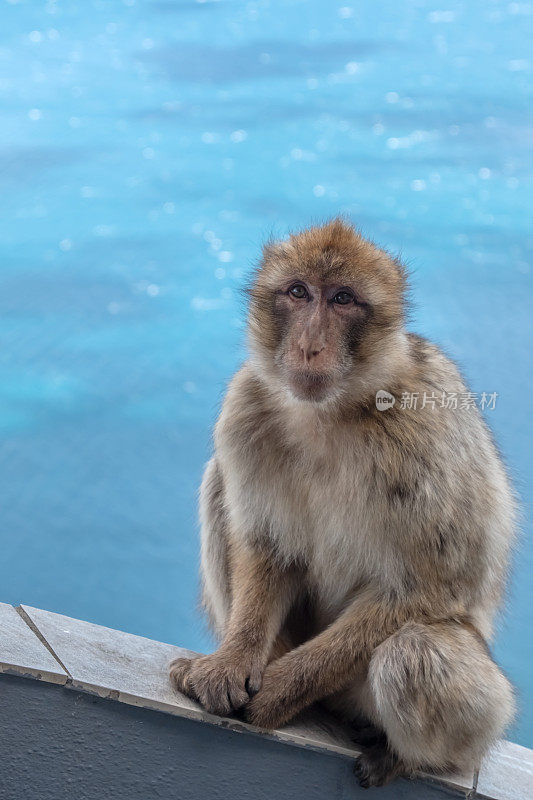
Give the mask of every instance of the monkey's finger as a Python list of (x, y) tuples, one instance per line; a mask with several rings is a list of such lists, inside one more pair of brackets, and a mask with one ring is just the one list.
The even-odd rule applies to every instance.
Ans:
[(191, 659), (183, 658), (179, 658), (170, 663), (170, 680), (178, 690), (190, 696), (193, 692), (193, 688), (189, 680), (192, 661)]
[(365, 771), (365, 767), (360, 758), (357, 758), (354, 763), (353, 768), (353, 770), (357, 777), (361, 777), (363, 776)]
[(228, 686), (228, 695), (233, 710), (237, 710), (243, 707), (249, 701), (250, 697), (244, 686), (236, 681), (230, 680)]
[(369, 788), (371, 784), (370, 782), (370, 778), (366, 763), (362, 757), (359, 757), (355, 762), (353, 767), (354, 773), (358, 781), (361, 788)]
[(244, 710), (244, 713), (246, 721), (257, 727), (270, 730), (278, 726), (278, 722), (275, 718), (271, 708), (265, 707), (257, 703), (255, 698), (247, 704)]
[(259, 670), (251, 671), (245, 682), (245, 689), (250, 699), (260, 690), (262, 681), (262, 675)]
[(208, 712), (220, 716), (227, 716), (232, 712), (232, 707), (226, 682), (225, 681), (215, 686), (205, 685), (199, 689), (199, 699), (201, 703)]

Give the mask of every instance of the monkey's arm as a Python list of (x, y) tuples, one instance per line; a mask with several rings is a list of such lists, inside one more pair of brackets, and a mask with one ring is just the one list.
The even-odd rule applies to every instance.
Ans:
[(294, 597), (296, 585), (296, 574), (294, 570), (280, 568), (269, 555), (242, 544), (235, 544), (231, 550), (231, 580), (232, 598), (230, 615), (222, 643), (216, 653), (194, 659), (178, 659), (171, 664), (171, 678), (179, 690), (196, 699), (210, 712), (224, 715), (243, 706), (260, 687), (263, 672), (269, 658), (273, 644)]
[(260, 727), (272, 729), (286, 723), (306, 706), (341, 689), (349, 683), (369, 658), (376, 647), (403, 624), (409, 616), (406, 609), (391, 606), (372, 592), (368, 591), (358, 598), (325, 630), (312, 639), (271, 663), (264, 672), (261, 689), (246, 707), (246, 716), (248, 721)]

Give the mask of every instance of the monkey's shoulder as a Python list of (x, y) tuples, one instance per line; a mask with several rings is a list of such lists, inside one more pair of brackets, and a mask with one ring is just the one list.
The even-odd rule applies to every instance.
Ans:
[(221, 418), (238, 415), (239, 419), (254, 416), (264, 410), (265, 402), (265, 389), (262, 383), (247, 361), (233, 376), (230, 381), (224, 399), (221, 414)]
[(279, 429), (279, 415), (263, 383), (248, 363), (245, 363), (232, 378), (226, 393), (219, 418), (215, 427), (215, 443), (218, 448), (231, 444), (232, 448), (244, 451), (258, 446), (263, 441), (267, 439), (274, 443)]
[(444, 352), (442, 348), (419, 334), (408, 332), (407, 338), (411, 363), (413, 367), (410, 375), (421, 385), (436, 386), (444, 391), (453, 392), (462, 392), (467, 390), (466, 382), (456, 362)]
[(406, 456), (425, 447), (432, 451), (435, 458), (450, 447), (470, 459), (477, 452), (480, 456), (488, 453), (496, 455), (490, 432), (479, 410), (477, 393), (471, 391), (457, 364), (436, 344), (414, 333), (407, 333), (409, 351), (409, 366), (393, 385), (386, 387), (395, 398), (394, 407), (377, 408), (373, 402), (365, 408), (362, 417), (363, 426), (387, 449), (391, 444)]

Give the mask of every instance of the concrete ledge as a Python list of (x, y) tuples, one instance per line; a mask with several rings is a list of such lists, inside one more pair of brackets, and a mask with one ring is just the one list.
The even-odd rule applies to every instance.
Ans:
[[(47, 798), (46, 772), (61, 770), (67, 758), (75, 773), (68, 795), (53, 787), (53, 800), (76, 795), (82, 798), (156, 797), (173, 798), (206, 796), (223, 798), (298, 797), (356, 798), (363, 794), (351, 772), (351, 763), (359, 751), (353, 746), (348, 732), (337, 720), (321, 711), (309, 713), (282, 729), (268, 733), (231, 718), (221, 718), (206, 713), (198, 704), (173, 690), (168, 679), (168, 664), (175, 656), (192, 654), (187, 650), (26, 606), (16, 609), (0, 603), (0, 671), (7, 674), (0, 678), (3, 703), (0, 731), (4, 761), (10, 752), (14, 765), (9, 771), (10, 793), (5, 797)], [(494, 800), (533, 800), (533, 751), (504, 742), (482, 765), (476, 796), (474, 775), (434, 777), (423, 775), (372, 791), (375, 798), (485, 797)], [(85, 756), (95, 747), (112, 747), (117, 736), (121, 737), (123, 755), (113, 777), (113, 792), (91, 779), (95, 767)], [(40, 742), (24, 755), (29, 732), (27, 719), (37, 714), (41, 722)], [(148, 760), (143, 778), (138, 776), (139, 793), (131, 789), (129, 772)], [(39, 779), (28, 794), (28, 775), (34, 772)], [(76, 741), (90, 740), (83, 753), (71, 743)], [(62, 740), (61, 755), (53, 756), (58, 738)], [(138, 738), (139, 724), (146, 734), (145, 740)], [(41, 684), (19, 678), (36, 678)], [(55, 712), (57, 722), (49, 728)], [(137, 709), (121, 710), (125, 705)]]
[(517, 800), (521, 798), (528, 800), (533, 796), (533, 750), (521, 746), (504, 740), (483, 763), (479, 775), (477, 790), (477, 796), (481, 798), (490, 798), (490, 800)]
[(12, 606), (0, 603), (0, 673), (7, 673), (12, 672), (20, 676), (38, 678), (52, 683), (65, 684), (68, 676), (57, 660), (39, 640)]

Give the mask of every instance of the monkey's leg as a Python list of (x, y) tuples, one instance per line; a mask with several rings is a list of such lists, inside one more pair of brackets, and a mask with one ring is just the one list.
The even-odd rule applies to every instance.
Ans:
[(305, 707), (344, 688), (359, 677), (362, 669), (367, 666), (374, 648), (406, 622), (406, 609), (388, 606), (372, 589), (360, 595), (329, 627), (269, 665), (264, 673), (261, 689), (246, 707), (246, 714), (249, 721), (261, 727), (274, 728), (284, 724)]
[(282, 570), (269, 555), (234, 541), (230, 545), (231, 606), (221, 645), (215, 653), (194, 659), (178, 659), (171, 664), (171, 678), (179, 690), (198, 700), (211, 713), (225, 715), (243, 706), (260, 687), (263, 671), (269, 659), (273, 645), (297, 589), (296, 574), (291, 570)]
[[(204, 472), (200, 494), (201, 540), (201, 568), (202, 604), (207, 614), (211, 627), (219, 642), (223, 640), (231, 610), (232, 569), (230, 524), (225, 506), (223, 478), (215, 456), (208, 463)], [(291, 610), (287, 623), (291, 623), (289, 629), (283, 628), (274, 643), (268, 659), (270, 661), (280, 657), (309, 636), (301, 620), (308, 623), (311, 616), (309, 609), (310, 600), (303, 594), (300, 601)]]
[(231, 603), (231, 574), (229, 521), (224, 500), (224, 487), (222, 475), (217, 459), (213, 457), (208, 463), (204, 472), (200, 493), (201, 545), (201, 568), (202, 604), (219, 642), (223, 637), (229, 615)]
[(384, 784), (394, 777), (407, 772), (406, 768), (397, 755), (389, 749), (387, 737), (377, 713), (369, 682), (367, 665), (347, 688), (323, 699), (321, 704), (348, 723), (351, 729), (351, 739), (362, 751), (361, 756), (356, 761), (354, 769), (361, 785), (366, 788), (370, 786)]
[[(261, 689), (246, 707), (247, 719), (261, 727), (272, 728), (282, 725), (311, 703), (348, 688), (353, 681), (360, 679), (361, 667), (369, 669), (368, 680), (378, 715), (372, 721), (384, 730), (392, 747), (410, 764), (444, 769), (452, 763), (461, 765), (458, 751), (472, 755), (483, 752), (487, 743), (499, 735), (512, 714), (512, 693), (508, 683), (489, 656), (483, 643), (470, 629), (455, 622), (424, 625), (406, 620), (407, 609), (391, 607), (370, 591), (360, 596), (327, 629), (268, 666), (264, 673)], [(406, 744), (409, 720), (414, 733), (422, 717), (424, 721), (423, 734)], [(451, 742), (461, 742), (451, 754)], [(368, 709), (358, 709), (369, 716)], [(422, 750), (417, 754), (416, 741)]]
[[(378, 785), (401, 773), (419, 769), (438, 771), (476, 766), (490, 743), (500, 736), (512, 717), (513, 699), (511, 687), (491, 658), (483, 642), (468, 628), (455, 622), (428, 624), (413, 622), (398, 624), (398, 618), (384, 605), (377, 607), (367, 598), (358, 600), (325, 631), (271, 664), (264, 673), (261, 690), (247, 705), (246, 716), (254, 724), (269, 728), (282, 725), (304, 707), (322, 697), (337, 693), (337, 703), (342, 686), (348, 693), (351, 679), (360, 679), (361, 665), (368, 664), (368, 676), (354, 713), (362, 712), (387, 734), (387, 743), (366, 749), (357, 766), (364, 785)], [(370, 648), (371, 657), (367, 662), (365, 654)], [(385, 634), (387, 626), (393, 630)]]
[(514, 706), (511, 686), (492, 659), (480, 637), (463, 625), (451, 621), (432, 624), (409, 622), (375, 649), (369, 665), (368, 678), (371, 700), (367, 709), (387, 734), (388, 745), (379, 752), (371, 751), (363, 754), (357, 766), (369, 785), (379, 785), (400, 771), (443, 771), (475, 768), (491, 743), (500, 736), (512, 718)]
[(387, 736), (378, 713), (368, 678), (368, 670), (366, 667), (356, 680), (343, 690), (323, 699), (322, 704), (349, 724), (352, 730), (352, 739), (362, 752), (355, 762), (354, 771), (361, 786), (365, 788), (386, 784), (394, 778), (408, 773), (409, 769), (397, 754), (390, 748)]

